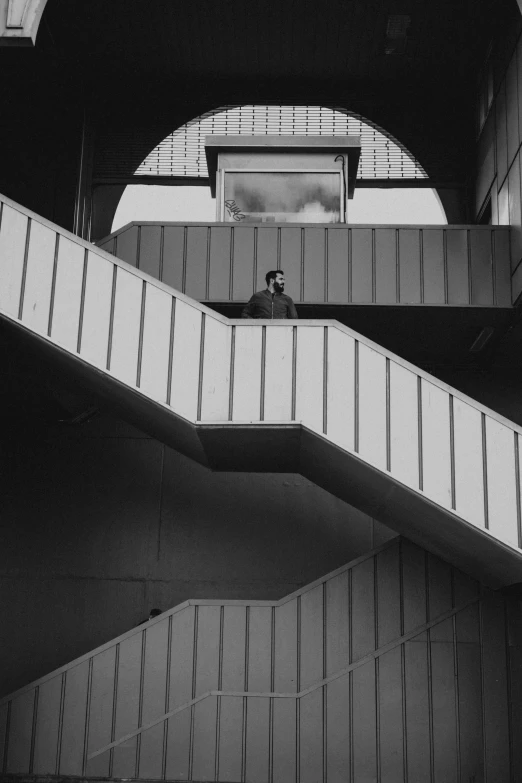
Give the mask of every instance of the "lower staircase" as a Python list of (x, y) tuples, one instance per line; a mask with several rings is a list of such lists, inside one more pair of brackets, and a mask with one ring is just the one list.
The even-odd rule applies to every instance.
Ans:
[(488, 780), (504, 781), (509, 764), (509, 690), (506, 675), (506, 638), (512, 621), (501, 596), (482, 589), (476, 581), (405, 540), (396, 539), (279, 601), (187, 601), (0, 701), (0, 756), (5, 780), (51, 778), (217, 781), (303, 782), (454, 780), (459, 767), (463, 780), (482, 780), (484, 765), (501, 765)]

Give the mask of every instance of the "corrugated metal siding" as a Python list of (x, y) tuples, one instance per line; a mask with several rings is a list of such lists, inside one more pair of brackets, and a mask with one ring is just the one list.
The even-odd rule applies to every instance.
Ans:
[(252, 226), (143, 223), (123, 228), (98, 243), (100, 247), (199, 301), (247, 301), (254, 291), (265, 287), (264, 276), (268, 269), (284, 268), (287, 278), (287, 289), (295, 301), (305, 303), (449, 304), (509, 307), (511, 303), (509, 229), (487, 227), (346, 227)]
[(520, 762), (518, 751), (510, 752), (510, 740), (521, 721), (510, 701), (521, 686), (519, 641), (515, 608), (498, 595), (482, 591), (477, 583), (405, 540), (397, 540), (278, 602), (190, 602), (125, 635), (1, 704), (0, 723), (8, 728), (0, 755), (4, 772), (198, 780), (325, 781), (367, 780), (504, 781), (515, 779)]

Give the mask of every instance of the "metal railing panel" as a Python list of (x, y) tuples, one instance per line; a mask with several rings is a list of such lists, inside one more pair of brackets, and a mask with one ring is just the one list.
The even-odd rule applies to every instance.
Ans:
[(255, 291), (264, 287), (264, 274), (268, 269), (284, 268), (287, 278), (287, 289), (296, 302), (342, 304), (417, 304), (466, 306), (509, 307), (511, 303), (510, 272), (510, 228), (498, 226), (418, 226), (274, 225), (244, 226), (224, 224), (156, 224), (144, 222), (129, 224), (100, 242), (99, 246), (131, 264), (199, 300), (245, 302)]

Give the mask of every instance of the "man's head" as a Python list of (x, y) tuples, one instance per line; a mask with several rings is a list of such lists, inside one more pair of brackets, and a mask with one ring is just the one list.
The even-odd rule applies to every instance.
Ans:
[(283, 270), (274, 270), (268, 272), (265, 277), (268, 289), (273, 292), (279, 293), (283, 293), (285, 281), (284, 274)]

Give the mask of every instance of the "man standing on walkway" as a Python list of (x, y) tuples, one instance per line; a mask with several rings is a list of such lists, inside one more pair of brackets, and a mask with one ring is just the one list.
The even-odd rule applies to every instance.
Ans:
[(268, 319), (294, 319), (298, 318), (297, 312), (293, 301), (290, 297), (284, 294), (285, 279), (283, 270), (274, 270), (267, 273), (265, 277), (267, 285), (265, 290), (255, 293), (251, 298), (243, 310), (241, 316), (243, 318)]

